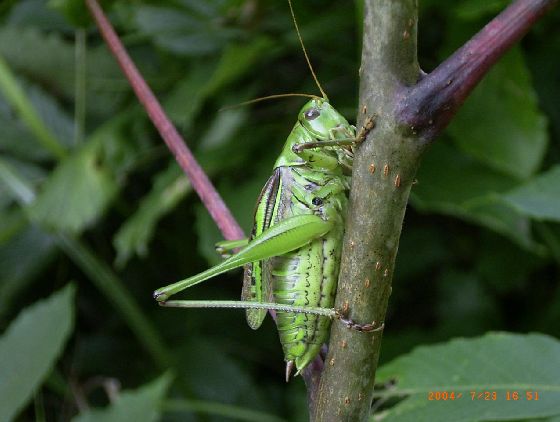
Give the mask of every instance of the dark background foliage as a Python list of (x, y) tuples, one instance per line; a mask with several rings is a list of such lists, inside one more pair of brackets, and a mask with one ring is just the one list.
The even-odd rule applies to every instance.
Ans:
[[(175, 310), (158, 308), (150, 296), (153, 289), (193, 274), (219, 261), (212, 246), (221, 236), (138, 103), (84, 9), (60, 1), (14, 0), (0, 3), (0, 54), (16, 80), (0, 84), (0, 160), (27, 181), (38, 197), (23, 207), (4, 179), (0, 186), (0, 327), (6, 328), (22, 308), (74, 281), (77, 288), (75, 327), (63, 353), (35, 398), (50, 420), (68, 420), (85, 403), (99, 407), (109, 400), (100, 385), (110, 377), (128, 390), (149, 382), (170, 368), (175, 380), (166, 397), (235, 405), (233, 415), (249, 408), (292, 420), (306, 420), (305, 390), (300, 378), (283, 384), (284, 363), (274, 327), (270, 319), (255, 333), (246, 326), (242, 312), (231, 310)], [(403, 230), (381, 358), (383, 363), (420, 345), (497, 330), (560, 334), (560, 290), (558, 280), (560, 257), (560, 71), (560, 16), (556, 11), (540, 23), (487, 76), (425, 158), (413, 191)], [(301, 97), (219, 112), (219, 108), (263, 95), (291, 92), (316, 93), (290, 19), (288, 5), (283, 1), (215, 0), (115, 1), (106, 9), (130, 53), (240, 223), (249, 232), (254, 204), (301, 106)], [(360, 9), (351, 2), (308, 0), (294, 4), (307, 48), (332, 104), (352, 121), (356, 115), (361, 20)], [(428, 72), (501, 10), (508, 1), (461, 1), (421, 0), (419, 39), (420, 64)], [(184, 295), (191, 299), (238, 298), (242, 279), (238, 270), (193, 288)], [(46, 125), (48, 136), (32, 127), (10, 98), (9, 89), (16, 82)], [(176, 408), (171, 400), (164, 405), (166, 418), (182, 420), (222, 420), (220, 416), (203, 416)], [(136, 326), (128, 302), (135, 301), (143, 318)], [(50, 137), (67, 152), (56, 156), (45, 140)], [(35, 418), (32, 404), (19, 416), (23, 420)], [(102, 265), (109, 266), (116, 278), (107, 278)], [(191, 410), (195, 402), (180, 402)]]

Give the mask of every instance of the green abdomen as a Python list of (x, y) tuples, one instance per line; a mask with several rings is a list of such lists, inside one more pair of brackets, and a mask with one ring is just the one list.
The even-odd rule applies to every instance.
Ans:
[[(313, 199), (323, 186), (338, 176), (319, 174), (315, 171), (302, 167), (287, 167), (282, 169), (282, 183), (284, 195), (280, 198), (281, 203), (274, 219), (278, 220), (299, 214), (317, 214), (335, 222), (335, 226), (328, 234), (293, 252), (267, 260), (262, 264), (272, 284), (273, 300), (278, 303), (302, 306), (333, 308), (340, 263), (345, 208), (347, 200), (345, 191), (333, 193), (324, 198), (319, 206), (313, 204)], [(330, 318), (310, 314), (277, 312), (277, 326), (286, 361), (294, 360), (297, 370), (304, 368), (318, 353), (323, 343), (328, 341)]]

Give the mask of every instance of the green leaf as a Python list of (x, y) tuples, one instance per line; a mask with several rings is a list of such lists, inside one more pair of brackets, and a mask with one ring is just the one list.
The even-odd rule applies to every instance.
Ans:
[(29, 96), (22, 87), (14, 74), (4, 59), (0, 55), (0, 93), (24, 122), (26, 126), (34, 135), (37, 141), (57, 158), (62, 158), (66, 156), (66, 152), (60, 144), (60, 140), (55, 137), (50, 129), (45, 125), (44, 116), (40, 116), (37, 104), (33, 104)]
[[(286, 422), (285, 419), (260, 411), (249, 408), (227, 404), (217, 401), (189, 400), (178, 399), (166, 401), (164, 405), (166, 413), (182, 414), (181, 417), (186, 419), (186, 414), (200, 413), (210, 416), (226, 418), (228, 420), (236, 420), (250, 422)], [(304, 415), (306, 411), (305, 403), (302, 403), (300, 415)], [(289, 405), (293, 411), (293, 405), (291, 402)]]
[[(0, 247), (9, 242), (23, 230), (28, 225), (26, 217), (20, 209), (14, 209), (6, 206), (5, 209), (0, 209)], [(4, 180), (1, 177), (0, 180)]]
[(178, 204), (192, 188), (188, 180), (176, 163), (172, 162), (168, 168), (156, 176), (152, 189), (148, 195), (143, 198), (137, 210), (121, 227), (115, 236), (113, 242), (117, 252), (116, 262), (121, 268), (130, 258), (134, 254), (144, 257), (148, 251), (148, 245), (153, 235), (158, 221)]
[[(15, 71), (24, 74), (30, 79), (50, 85), (54, 83), (56, 88), (60, 88), (68, 94), (68, 98), (73, 98), (74, 86), (69, 86), (68, 81), (72, 81), (74, 76), (74, 54), (72, 44), (63, 41), (60, 37), (53, 35), (47, 36), (47, 34), (35, 28), (26, 28), (6, 26), (0, 29), (0, 53)], [(39, 44), (42, 48), (36, 48)]]
[(239, 35), (239, 30), (222, 25), (218, 9), (212, 12), (212, 16), (197, 10), (189, 10), (183, 7), (147, 6), (137, 6), (132, 10), (137, 28), (143, 33), (151, 37), (156, 45), (163, 49), (178, 55), (197, 56), (213, 53), (223, 47), (227, 41)]
[[(533, 76), (534, 84), (539, 100), (539, 104), (548, 117), (550, 124), (550, 132), (554, 139), (558, 140), (560, 133), (560, 78), (558, 78), (558, 60), (551, 60), (551, 57), (557, 59), (560, 55), (560, 32), (554, 30), (560, 22), (558, 13), (554, 13), (555, 19), (548, 20), (548, 25), (541, 27), (537, 25), (533, 34), (539, 34), (540, 38), (547, 41), (535, 43), (531, 49), (524, 49), (528, 65)], [(553, 28), (552, 31), (546, 28)], [(557, 156), (554, 161), (558, 161)], [(557, 144), (553, 140), (553, 144)]]
[(130, 328), (140, 343), (160, 367), (168, 368), (170, 360), (168, 349), (161, 340), (159, 332), (155, 329), (150, 320), (142, 311), (140, 307), (121, 279), (119, 279), (108, 265), (100, 259), (81, 241), (71, 236), (63, 234), (56, 235), (57, 243), (79, 268), (85, 273), (98, 289), (114, 307), (116, 313), (120, 315)]
[(0, 192), (4, 201), (8, 204), (11, 202), (8, 198), (22, 205), (28, 204), (35, 200), (36, 196), (33, 189), (33, 185), (30, 179), (40, 180), (43, 176), (41, 169), (33, 165), (25, 165), (27, 164), (16, 160), (4, 160), (0, 156), (0, 179), (3, 183), (0, 186)]
[[(147, 131), (144, 125), (145, 121), (138, 119), (138, 113), (129, 110), (125, 110), (113, 116), (95, 129), (88, 138), (87, 142), (93, 145), (90, 147), (96, 149), (96, 153), (103, 163), (103, 167), (110, 171), (113, 177), (119, 184), (125, 181), (129, 173), (134, 170), (140, 165), (144, 164), (155, 156), (154, 149), (143, 137)], [(141, 123), (132, 131), (130, 131), (130, 125), (140, 120)]]
[[(55, 251), (55, 245), (52, 237), (36, 228), (31, 226), (24, 220), (23, 226), (18, 233), (13, 236), (5, 243), (0, 244), (0, 286), (0, 317), (4, 315), (8, 309), (16, 307), (19, 299), (18, 295), (34, 281), (40, 281), (38, 275), (50, 261)], [(18, 214), (23, 214), (20, 210)]]
[(0, 139), (0, 149), (3, 153), (12, 155), (27, 161), (42, 160), (49, 158), (49, 154), (47, 150), (42, 148), (37, 148), (36, 139), (25, 124), (19, 119), (15, 119), (11, 108), (2, 96), (0, 96), (0, 125), (3, 129)]
[(489, 228), (505, 236), (525, 248), (534, 251), (538, 251), (539, 247), (532, 238), (528, 219), (516, 211), (503, 201), (501, 194), (514, 188), (518, 183), (511, 178), (488, 168), (457, 150), (441, 142), (435, 144), (426, 154), (418, 174), (418, 183), (411, 192), (411, 200), (415, 207), (423, 211), (434, 211), (454, 216)]
[(186, 342), (180, 350), (181, 356), (185, 359), (181, 363), (180, 373), (188, 374), (188, 383), (194, 395), (205, 400), (249, 408), (254, 410), (263, 409), (266, 401), (266, 395), (264, 391), (254, 384), (244, 365), (233, 359), (228, 347), (220, 349), (219, 343), (202, 339), (198, 339), (194, 341)]
[(540, 220), (549, 220), (560, 221), (560, 165), (556, 165), (546, 172), (534, 178), (525, 184), (504, 195), (504, 199), (519, 212), (530, 217)]
[(13, 321), (0, 339), (0, 420), (5, 421), (11, 420), (29, 400), (48, 374), (62, 351), (68, 337), (72, 330), (74, 318), (73, 302), (75, 289), (71, 284), (44, 300), (38, 302), (23, 310), (17, 318)]
[(68, 115), (61, 107), (55, 98), (36, 86), (30, 85), (26, 90), (27, 95), (45, 126), (47, 126), (59, 142), (66, 146), (73, 144), (74, 132), (74, 127), (73, 118)]
[(472, 20), (481, 18), (489, 14), (498, 13), (504, 9), (509, 4), (509, 0), (464, 0), (455, 7), (455, 13), (458, 18), (465, 20)]
[(245, 110), (235, 109), (231, 110), (225, 110), (217, 114), (216, 116), (209, 125), (205, 133), (202, 135), (200, 143), (200, 151), (204, 154), (217, 149), (227, 143), (232, 142), (232, 139), (238, 131), (247, 121), (247, 114)]
[[(254, 215), (254, 207), (260, 191), (266, 182), (267, 177), (270, 173), (270, 168), (268, 163), (262, 168), (258, 175), (243, 185), (234, 185), (230, 182), (225, 182), (220, 190), (225, 202), (230, 208), (234, 216), (246, 233), (250, 233), (252, 227)], [(196, 220), (195, 224), (199, 239), (197, 245), (200, 254), (206, 258), (213, 266), (222, 260), (216, 252), (215, 245), (218, 241), (224, 240), (222, 236), (208, 212), (201, 204), (196, 209)]]
[(258, 37), (249, 43), (237, 44), (232, 44), (228, 45), (220, 59), (217, 68), (205, 89), (208, 94), (210, 94), (218, 91), (227, 85), (233, 82), (254, 68), (256, 64), (266, 52), (270, 51), (274, 44), (270, 39), (263, 37)]
[[(437, 230), (436, 226), (430, 227), (423, 227), (420, 225), (409, 225), (406, 231), (402, 231), (402, 236), (399, 242), (399, 248), (394, 278), (401, 283), (408, 279), (414, 280), (416, 284), (416, 277), (420, 274), (425, 274), (434, 269), (440, 267), (449, 259), (450, 251), (443, 234)], [(430, 248), (418, 248), (418, 245), (425, 243), (427, 238), (429, 240)]]
[(35, 27), (42, 30), (53, 31), (70, 31), (71, 29), (66, 23), (63, 17), (57, 12), (49, 8), (44, 0), (20, 0), (9, 10), (9, 14), (6, 18), (6, 24), (11, 26), (28, 27)]
[(49, 0), (48, 6), (58, 11), (65, 16), (67, 20), (76, 26), (85, 26), (91, 23), (91, 19), (87, 9), (84, 1), (80, 0)]
[(216, 63), (207, 63), (201, 62), (198, 66), (194, 67), (187, 75), (174, 86), (170, 93), (165, 99), (163, 103), (166, 111), (172, 120), (184, 130), (189, 130), (194, 121), (196, 116), (207, 97), (206, 91), (202, 89), (207, 82), (209, 73), (213, 72)]
[(181, 125), (184, 130), (189, 129), (201, 107), (206, 99), (243, 76), (252, 69), (265, 52), (271, 47), (271, 42), (266, 38), (261, 37), (246, 44), (240, 45), (236, 44), (228, 45), (217, 63), (215, 61), (201, 62), (188, 73), (186, 77), (177, 83), (164, 102), (165, 108), (173, 120)]
[[(74, 101), (75, 91), (74, 82), (76, 71), (75, 48), (73, 41), (66, 41), (60, 34), (39, 30), (33, 27), (2, 26), (0, 30), (0, 53), (16, 74), (21, 75), (40, 86), (47, 87), (50, 92), (62, 97), (68, 101)], [(88, 112), (104, 116), (111, 116), (120, 105), (119, 99), (130, 90), (117, 64), (104, 45), (88, 48), (86, 58)]]
[(147, 422), (158, 420), (160, 416), (159, 406), (164, 397), (169, 386), (172, 378), (168, 372), (155, 380), (147, 384), (136, 390), (132, 390), (121, 393), (115, 401), (110, 405), (103, 409), (93, 409), (84, 412), (71, 420), (74, 422), (103, 422), (124, 421)]
[[(382, 415), (384, 421), (454, 421), (513, 420), (560, 415), (560, 343), (557, 339), (541, 334), (524, 335), (504, 333), (491, 333), (481, 337), (470, 339), (456, 339), (444, 344), (419, 347), (408, 354), (398, 358), (379, 369), (376, 382), (384, 383), (393, 380), (397, 383), (384, 391), (376, 393), (376, 397), (393, 398), (408, 396), (403, 400)], [(455, 392), (455, 400), (439, 401), (429, 401), (429, 392)], [(471, 395), (473, 391), (477, 393), (496, 392), (496, 400), (472, 400)], [(507, 391), (519, 393), (519, 401), (506, 400)], [(539, 401), (527, 399), (526, 392), (539, 392)]]
[(497, 170), (521, 179), (529, 177), (540, 167), (548, 142), (545, 118), (538, 109), (537, 100), (530, 78), (529, 73), (519, 49), (514, 48), (495, 66), (469, 97), (448, 129), (456, 144), (467, 153)]
[[(481, 278), (487, 291), (492, 292), (498, 297), (507, 298), (509, 294), (519, 294), (524, 295), (523, 291), (532, 281), (532, 275), (543, 263), (543, 259), (536, 255), (527, 254), (525, 250), (520, 249), (515, 245), (489, 231), (471, 240), (476, 243), (476, 261), (473, 261), (476, 268), (471, 268), (474, 274)], [(497, 327), (498, 321), (494, 318), (491, 323), (493, 327)], [(551, 232), (550, 236), (555, 236), (555, 232)], [(494, 309), (498, 310), (499, 306)]]
[(30, 214), (34, 221), (56, 230), (79, 232), (94, 223), (102, 214), (117, 191), (117, 185), (109, 171), (98, 163), (98, 143), (91, 143), (61, 162), (45, 183), (43, 189), (31, 206)]
[[(437, 287), (438, 300), (435, 304), (434, 312), (438, 317), (439, 332), (444, 333), (460, 333), (465, 336), (479, 334), (500, 323), (499, 306), (489, 292), (487, 287), (477, 274), (473, 272), (459, 271), (451, 267), (444, 270), (433, 282)], [(469, 320), (469, 325), (463, 322)]]

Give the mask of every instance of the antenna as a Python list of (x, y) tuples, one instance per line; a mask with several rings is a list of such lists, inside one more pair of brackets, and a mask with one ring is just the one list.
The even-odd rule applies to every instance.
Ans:
[(324, 99), (328, 101), (328, 97), (322, 88), (315, 73), (311, 63), (302, 39), (296, 19), (291, 0), (288, 0), (290, 10), (295, 27), (297, 34), (299, 40), (304, 54), (310, 70), (314, 80), (320, 91)]
[[(261, 97), (257, 98), (247, 101), (236, 104), (223, 107), (218, 110), (222, 111), (244, 106), (259, 102), (268, 100), (273, 99), (289, 97), (295, 96), (300, 97), (305, 97), (314, 99), (318, 99), (322, 98), (315, 95), (302, 93), (287, 93), (283, 94), (278, 94)], [(326, 99), (326, 97), (323, 98)]]

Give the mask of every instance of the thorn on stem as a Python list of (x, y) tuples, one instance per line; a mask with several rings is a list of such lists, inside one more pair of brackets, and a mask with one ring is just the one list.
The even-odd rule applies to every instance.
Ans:
[(356, 137), (357, 141), (359, 142), (363, 142), (368, 134), (375, 126), (376, 119), (377, 115), (373, 115), (369, 117), (368, 117)]

